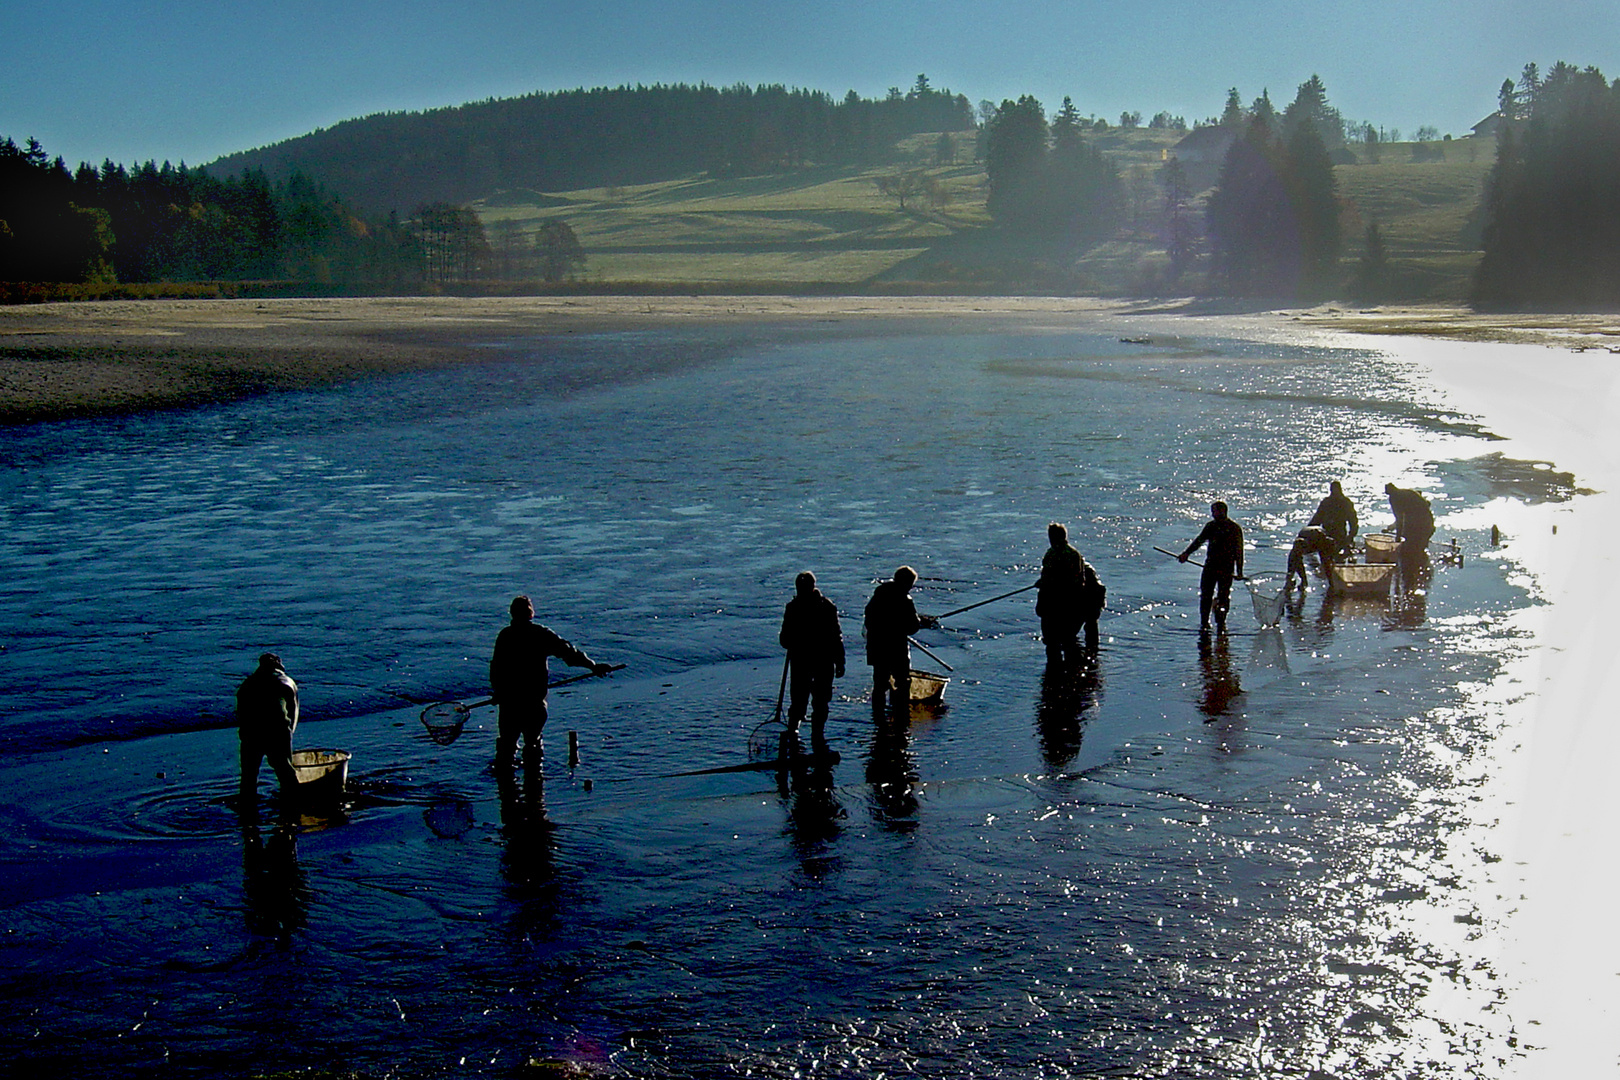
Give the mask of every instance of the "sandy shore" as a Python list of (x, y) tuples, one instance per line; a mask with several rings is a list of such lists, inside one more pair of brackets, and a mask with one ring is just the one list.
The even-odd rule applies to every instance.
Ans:
[(1524, 747), (1509, 758), (1511, 805), (1503, 808), (1500, 829), (1511, 831), (1510, 860), (1496, 879), (1510, 913), (1499, 930), (1503, 972), (1518, 988), (1508, 1000), (1525, 1044), (1536, 1049), (1521, 1061), (1520, 1076), (1610, 1076), (1620, 1060), (1620, 937), (1611, 914), (1620, 841), (1608, 792), (1610, 763), (1620, 757), (1620, 731), (1612, 707), (1620, 697), (1620, 665), (1614, 665), (1615, 551), (1620, 525), (1620, 326), (1616, 316), (1486, 316), (1451, 308), (1316, 309), (1266, 312), (1223, 310), (1188, 302), (1121, 303), (1057, 298), (590, 297), (586, 298), (255, 300), (86, 303), (0, 308), (0, 423), (170, 407), (455, 363), (480, 355), (477, 344), (502, 337), (727, 322), (834, 322), (865, 319), (1084, 319), (1089, 328), (1122, 333), (1202, 333), (1269, 338), (1371, 334), (1370, 344), (1425, 366), (1457, 406), (1511, 441), (1504, 451), (1513, 458), (1552, 461), (1599, 494), (1533, 510), (1510, 541), (1513, 556), (1534, 572), (1549, 605), (1526, 615), (1538, 641), (1521, 671)]
[(834, 322), (865, 319), (1054, 318), (1087, 317), (1128, 332), (1173, 319), (1209, 319), (1249, 333), (1298, 332), (1302, 324), (1313, 329), (1541, 344), (1620, 351), (1620, 318), (1589, 316), (1482, 316), (1451, 308), (1390, 308), (1361, 312), (1329, 307), (1299, 311), (1253, 312), (1189, 301), (1122, 302), (1054, 297), (663, 297), (604, 296), (564, 298), (382, 298), (86, 302), (0, 308), (0, 424), (176, 407), (459, 362), (477, 354), (476, 344), (503, 337), (722, 322)]
[(1546, 606), (1525, 613), (1537, 646), (1510, 676), (1525, 690), (1519, 747), (1503, 746), (1506, 805), (1499, 809), (1506, 858), (1495, 884), (1508, 913), (1499, 933), (1501, 971), (1515, 986), (1509, 1004), (1523, 1043), (1535, 1051), (1519, 1060), (1516, 1077), (1610, 1077), (1620, 1071), (1620, 932), (1613, 913), (1620, 877), (1620, 835), (1612, 798), (1612, 775), (1620, 750), (1614, 703), (1620, 700), (1620, 665), (1616, 665), (1620, 498), (1620, 361), (1605, 353), (1411, 339), (1378, 343), (1425, 366), (1459, 409), (1482, 417), (1492, 431), (1509, 439), (1502, 452), (1515, 459), (1552, 461), (1595, 492), (1570, 503), (1523, 507), (1517, 532), (1504, 540), (1515, 559), (1533, 572)]

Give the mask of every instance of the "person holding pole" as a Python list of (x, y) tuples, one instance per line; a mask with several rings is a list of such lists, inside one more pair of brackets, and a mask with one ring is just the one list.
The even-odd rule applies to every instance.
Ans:
[(615, 669), (609, 664), (595, 662), (585, 653), (543, 625), (534, 622), (535, 610), (529, 596), (519, 595), (509, 604), (511, 623), (498, 633), (490, 665), (491, 700), (499, 707), (495, 765), (498, 774), (516, 771), (518, 739), (524, 740), (523, 763), (526, 770), (537, 763), (543, 752), (541, 737), (547, 719), (548, 659), (557, 656), (574, 666), (591, 669), (592, 674), (604, 675)]
[(1094, 570), (1068, 541), (1066, 525), (1054, 522), (1048, 526), (1049, 549), (1043, 557), (1037, 595), (1036, 612), (1041, 621), (1041, 631), (1049, 662), (1054, 663), (1078, 659), (1078, 636), (1084, 627), (1086, 650), (1094, 652), (1098, 645), (1098, 619), (1102, 610), (1104, 589)]
[(900, 566), (892, 579), (878, 584), (867, 604), (864, 613), (867, 661), (873, 670), (873, 690), (872, 701), (874, 712), (882, 712), (892, 696), (895, 709), (910, 708), (910, 662), (909, 637), (920, 628), (937, 625), (937, 619), (919, 615), (909, 594), (917, 579), (917, 573), (909, 566)]
[(1200, 631), (1207, 632), (1213, 611), (1217, 631), (1224, 634), (1232, 582), (1243, 579), (1243, 540), (1241, 528), (1229, 517), (1227, 503), (1217, 500), (1211, 506), (1211, 519), (1191, 544), (1176, 557), (1184, 564), (1198, 548), (1207, 544), (1207, 552), (1200, 583)]
[(838, 611), (835, 605), (816, 588), (816, 578), (811, 571), (803, 571), (795, 579), (796, 594), (786, 605), (778, 641), (786, 651), (790, 674), (787, 731), (796, 733), (809, 704), (812, 728), (812, 746), (819, 747), (825, 744), (824, 731), (835, 679), (844, 676), (846, 657)]

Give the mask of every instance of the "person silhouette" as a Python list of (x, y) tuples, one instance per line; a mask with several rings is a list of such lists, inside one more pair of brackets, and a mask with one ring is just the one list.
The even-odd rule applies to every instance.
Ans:
[(1217, 500), (1211, 506), (1212, 517), (1195, 539), (1177, 558), (1184, 564), (1198, 548), (1207, 544), (1207, 552), (1200, 583), (1200, 629), (1207, 632), (1212, 612), (1217, 631), (1224, 632), (1226, 619), (1230, 606), (1230, 593), (1233, 580), (1243, 580), (1243, 539), (1241, 527), (1229, 517), (1227, 503)]
[(566, 660), (571, 665), (589, 669), (598, 676), (613, 670), (610, 665), (593, 661), (589, 656), (545, 626), (534, 622), (535, 609), (528, 595), (518, 595), (509, 606), (511, 621), (497, 636), (490, 664), (491, 697), (498, 707), (495, 766), (500, 773), (516, 769), (518, 742), (523, 740), (523, 763), (526, 768), (537, 762), (543, 753), (541, 737), (548, 718), (547, 697), (550, 656)]

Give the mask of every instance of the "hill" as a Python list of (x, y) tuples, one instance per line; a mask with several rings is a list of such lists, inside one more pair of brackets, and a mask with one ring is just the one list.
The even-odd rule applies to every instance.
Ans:
[[(1000, 236), (985, 211), (984, 173), (965, 137), (948, 164), (931, 164), (937, 135), (919, 134), (898, 142), (893, 166), (843, 165), (733, 178), (698, 174), (654, 183), (547, 191), (519, 187), (486, 194), (472, 203), (498, 250), (504, 236), (528, 237), (545, 219), (560, 218), (575, 230), (587, 255), (586, 280), (604, 287), (652, 284), (749, 287), (836, 286), (854, 289), (934, 286), (948, 291), (1014, 289), (1129, 295), (1162, 291), (1165, 267), (1158, 169), (1179, 136), (1162, 130), (1132, 129), (1091, 136), (1121, 171), (1128, 199), (1126, 222), (1114, 239), (1080, 253)], [(1360, 256), (1366, 222), (1378, 220), (1403, 299), (1460, 300), (1478, 258), (1471, 236), (1482, 187), (1495, 153), (1492, 142), (1469, 139), (1446, 143), (1385, 145), (1377, 159), (1341, 164), (1334, 169), (1344, 207), (1346, 275)], [(946, 196), (939, 205), (913, 204), (903, 210), (878, 185), (899, 170), (915, 170), (938, 181)], [(1192, 200), (1194, 217), (1200, 214), (1207, 190)], [(1183, 292), (1200, 284), (1192, 280), (1179, 283)]]
[(910, 92), (876, 100), (862, 99), (852, 92), (838, 102), (824, 92), (773, 86), (658, 85), (547, 92), (426, 111), (374, 114), (277, 144), (224, 157), (209, 165), (209, 171), (231, 175), (259, 169), (276, 181), (298, 171), (337, 191), (361, 213), (412, 215), (419, 206), (436, 202), (465, 203), (505, 188), (566, 189), (596, 185), (648, 183), (698, 172), (735, 176), (788, 170), (808, 165), (876, 163), (888, 158), (896, 140), (920, 131), (970, 130), (974, 117), (966, 97), (933, 88), (921, 74)]

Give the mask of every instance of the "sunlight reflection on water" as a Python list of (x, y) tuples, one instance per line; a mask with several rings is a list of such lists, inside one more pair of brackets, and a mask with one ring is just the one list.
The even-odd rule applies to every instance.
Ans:
[[(1429, 1075), (1461, 1075), (1507, 1051), (1490, 972), (1470, 974), (1464, 889), (1476, 853), (1447, 850), (1494, 730), (1482, 700), (1502, 657), (1523, 644), (1501, 615), (1526, 601), (1508, 563), (1443, 568), (1407, 608), (1310, 596), (1259, 634), (1240, 595), (1233, 636), (1200, 647), (1193, 574), (1151, 549), (1182, 547), (1222, 496), (1249, 532), (1251, 573), (1280, 575), (1288, 542), (1331, 480), (1342, 478), (1371, 530), (1386, 479), (1430, 490), (1445, 533), (1482, 546), (1477, 508), (1526, 476), (1394, 363), (1372, 353), (1186, 338), (1147, 350), (1085, 333), (910, 333), (613, 335), (517, 344), (487, 365), (183, 414), (6, 432), (0, 729), (35, 752), (5, 763), (9, 1000), (29, 1007), (1, 1025), (26, 1058), (203, 1074), (224, 1061), (280, 1068), (340, 1061), (373, 1071), (503, 1073), (527, 1057), (571, 1057), (638, 1075), (1246, 1075), (1277, 1068), (1360, 1076), (1433, 1054)], [(857, 614), (874, 581), (911, 562), (923, 611), (957, 607), (1032, 580), (1052, 520), (1063, 520), (1110, 588), (1102, 655), (1079, 679), (1046, 674), (1027, 597), (979, 609), (922, 639), (958, 669), (944, 708), (904, 726), (874, 725), (864, 704)], [(514, 592), (535, 594), (545, 620), (625, 673), (558, 692), (543, 791), (502, 791), (485, 771), (493, 717), (482, 717), (451, 747), (427, 741), (415, 704), (482, 691), (490, 643)], [(228, 695), (262, 647), (276, 647), (304, 688), (303, 744), (341, 745), (355, 753), (349, 809), (284, 841), (240, 831), (223, 803), (234, 778)], [(852, 656), (828, 732), (844, 760), (829, 774), (671, 775), (736, 762), (776, 699), (776, 627), (795, 572), (810, 566), (842, 609)], [(1463, 984), (1454, 1013), (1435, 1013), (1430, 985)], [(582, 766), (565, 767), (561, 728), (580, 731)], [(341, 1031), (308, 1031), (307, 1017), (343, 1015)], [(63, 926), (96, 926), (95, 946), (69, 941)]]

